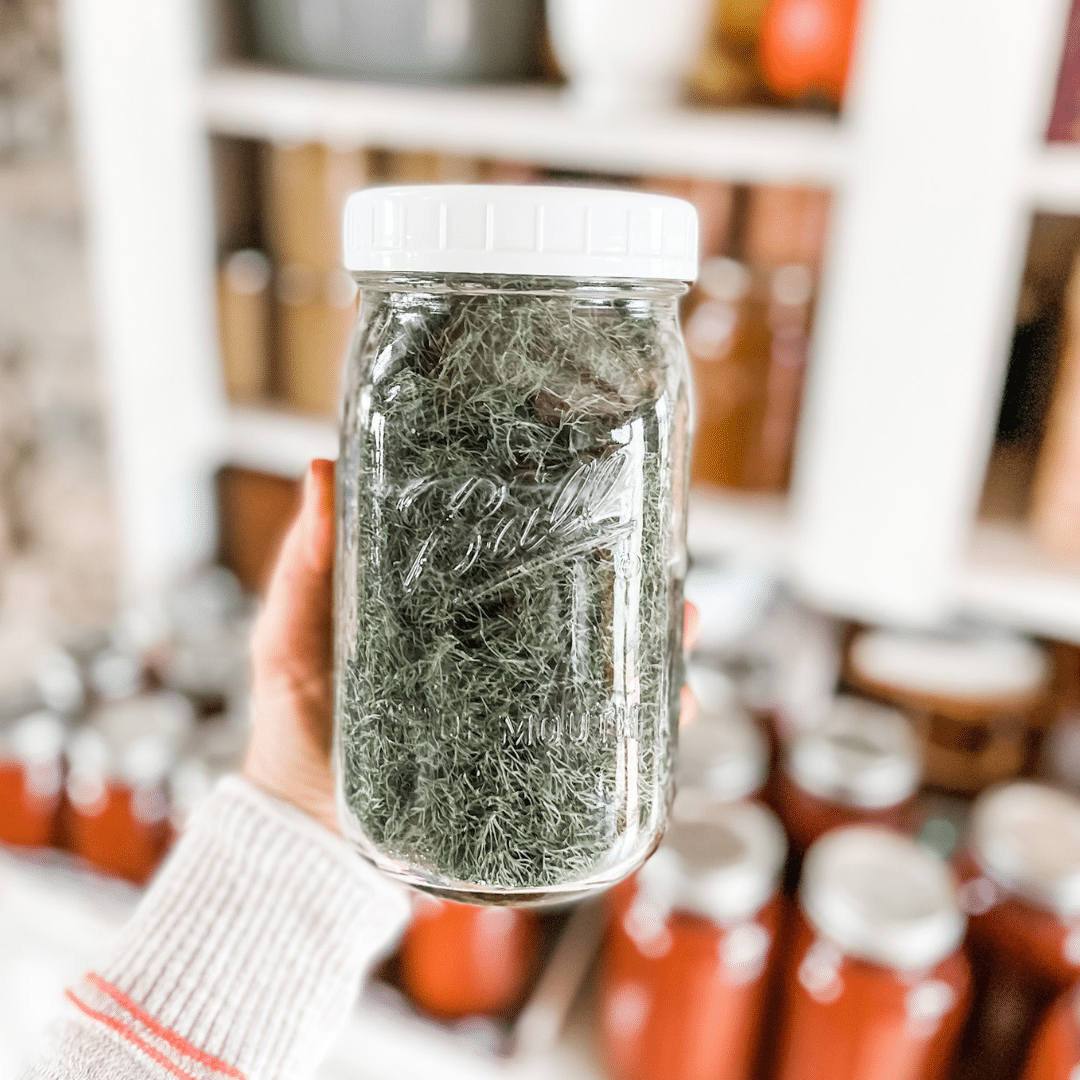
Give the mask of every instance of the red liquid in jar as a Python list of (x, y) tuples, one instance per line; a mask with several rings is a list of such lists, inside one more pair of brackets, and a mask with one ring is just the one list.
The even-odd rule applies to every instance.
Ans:
[(751, 1073), (759, 1048), (770, 958), (780, 923), (780, 901), (775, 897), (757, 916), (733, 926), (723, 927), (700, 915), (673, 911), (652, 939), (636, 940), (625, 925), (633, 905), (615, 904), (613, 914), (622, 908), (622, 916), (612, 920), (604, 948), (600, 980), (601, 1031), (605, 1058), (615, 1080), (741, 1080)]
[(972, 1020), (964, 1037), (961, 1076), (973, 1080), (1010, 1080), (1019, 1074), (1030, 1039), (1055, 998), (1080, 980), (1080, 919), (1067, 911), (1080, 873), (1076, 836), (1080, 823), (1080, 799), (1040, 785), (1022, 781), (989, 791), (977, 801), (972, 816), (970, 851), (957, 860), (964, 884), (960, 894), (969, 914), (969, 940), (976, 990)]
[(685, 788), (679, 795), (665, 842), (634, 879), (612, 891), (609, 901), (610, 920), (599, 975), (602, 1046), (615, 1080), (739, 1080), (751, 1074), (758, 1058), (771, 965), (782, 915), (776, 885), (787, 849), (780, 824), (766, 808), (752, 801), (724, 802), (711, 799), (706, 789)]
[(912, 833), (915, 827), (915, 800), (912, 796), (895, 805), (876, 808), (857, 807), (821, 798), (804, 789), (781, 768), (777, 772), (773, 782), (770, 801), (785, 827), (793, 853), (803, 854), (816, 840), (830, 830), (845, 826), (861, 824), (878, 825), (903, 833)]
[(1074, 1080), (1080, 1073), (1080, 1004), (1075, 990), (1071, 990), (1059, 998), (1046, 1015), (1031, 1044), (1021, 1080)]
[(450, 1020), (472, 1015), (503, 1016), (522, 1002), (538, 963), (539, 925), (536, 914), (518, 909), (494, 907), (485, 908), (422, 898), (399, 949), (403, 985), (413, 1002), (433, 1015)]
[(955, 877), (941, 860), (909, 838), (877, 826), (853, 826), (832, 831), (811, 846), (804, 862), (798, 909), (785, 938), (780, 1034), (772, 1057), (772, 1080), (944, 1080), (950, 1071), (970, 1003), (970, 968), (960, 948), (966, 924), (958, 903)]
[(0, 763), (0, 842), (23, 847), (47, 847), (57, 840), (57, 826), (60, 805), (61, 775), (59, 762), (46, 765), (29, 765), (9, 761)]
[(96, 799), (70, 802), (66, 819), (70, 846), (74, 852), (103, 872), (127, 879), (137, 884), (144, 884), (152, 876), (168, 847), (169, 829), (164, 791), (160, 786), (138, 790), (112, 780), (104, 784)]
[(967, 961), (958, 949), (924, 973), (910, 974), (843, 954), (836, 946), (817, 936), (800, 914), (784, 978), (783, 1003), (784, 1029), (776, 1059), (775, 1080), (937, 1080), (948, 1075), (968, 1006), (970, 977)]

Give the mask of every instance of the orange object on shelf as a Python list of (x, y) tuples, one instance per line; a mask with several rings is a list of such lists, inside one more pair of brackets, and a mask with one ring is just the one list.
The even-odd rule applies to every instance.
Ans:
[(149, 880), (169, 847), (170, 835), (165, 779), (170, 764), (168, 749), (161, 740), (146, 735), (120, 747), (113, 746), (98, 732), (88, 727), (75, 736), (68, 749), (70, 771), (67, 779), (64, 821), (69, 849), (99, 870), (143, 885)]
[(279, 547), (299, 507), (299, 481), (230, 466), (226, 466), (217, 473), (217, 490), (220, 525), (220, 562), (234, 573), (247, 591), (261, 594), (267, 584)]
[(62, 758), (65, 728), (59, 717), (47, 712), (39, 712), (18, 720), (0, 734), (0, 842), (23, 847), (47, 847), (57, 842), (59, 815), (63, 783)]
[(789, 99), (820, 97), (838, 106), (842, 101), (849, 69), (858, 12), (858, 0), (769, 0), (761, 27), (759, 43), (759, 58), (766, 83), (777, 95)]
[(479, 907), (425, 898), (418, 899), (414, 917), (399, 947), (402, 983), (411, 1000), (426, 1011), (445, 1020), (475, 1015), (502, 1016), (513, 1010), (523, 999), (539, 962), (540, 932), (538, 918), (533, 912), (504, 907)]
[(1030, 1046), (1021, 1080), (1072, 1080), (1080, 1074), (1080, 999), (1075, 988), (1061, 995), (1048, 1012)]
[(702, 264), (696, 295), (691, 300), (684, 324), (694, 383), (696, 419), (691, 468), (691, 481), (739, 488), (743, 484), (745, 463), (754, 435), (764, 413), (764, 397), (769, 357), (769, 338), (766, 305), (759, 286), (745, 267), (732, 259), (711, 259)]
[(786, 489), (791, 465), (808, 348), (813, 277), (802, 265), (788, 265), (755, 273), (731, 259), (706, 260), (685, 319), (685, 334), (694, 379), (696, 424), (692, 463), (692, 481), (731, 487), (776, 492)]
[(877, 828), (853, 827), (830, 833), (809, 850), (800, 891), (800, 909), (791, 946), (785, 950), (782, 1023), (771, 1076), (779, 1080), (946, 1080), (970, 1000), (970, 972), (960, 946), (965, 923), (957, 905), (954, 882), (946, 866), (912, 840)]
[(1080, 980), (1080, 798), (1055, 789), (1023, 780), (988, 792), (978, 800), (972, 814), (968, 852), (960, 865), (966, 880), (960, 893), (970, 914), (970, 948), (976, 976), (976, 1009), (964, 1041), (964, 1076), (981, 1080), (1005, 1080), (1017, 1074), (1030, 1036), (1055, 997)]
[(711, 104), (745, 104), (766, 102), (770, 96), (763, 79), (758, 58), (758, 44), (767, 0), (714, 0), (712, 22), (699, 60), (691, 74), (691, 90)]
[(830, 714), (820, 727), (798, 735), (789, 749), (784, 766), (776, 773), (771, 800), (787, 831), (794, 855), (801, 855), (825, 832), (846, 825), (873, 824), (908, 833), (914, 829), (915, 798), (921, 774), (917, 742), (908, 722), (901, 712), (853, 697), (838, 696)]
[(761, 1040), (766, 990), (782, 909), (775, 889), (785, 850), (781, 826), (766, 808), (749, 802), (713, 804), (692, 800), (697, 813), (674, 812), (674, 822), (661, 848), (634, 880), (615, 889), (609, 901), (610, 923), (600, 967), (600, 1024), (604, 1056), (615, 1080), (741, 1080), (754, 1070)]

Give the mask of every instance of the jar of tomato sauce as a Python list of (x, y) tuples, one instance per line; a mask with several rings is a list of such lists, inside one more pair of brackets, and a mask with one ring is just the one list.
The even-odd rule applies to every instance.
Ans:
[(1033, 782), (1017, 782), (989, 790), (977, 800), (972, 812), (967, 858), (961, 861), (961, 899), (970, 915), (971, 952), (976, 979), (976, 1006), (964, 1042), (965, 1075), (990, 1079), (1017, 1075), (1031, 1034), (1054, 998), (1080, 979), (1080, 798)]
[(780, 822), (764, 806), (751, 802), (725, 803), (700, 799), (676, 803), (672, 824), (660, 849), (632, 881), (620, 886), (610, 905), (612, 919), (603, 949), (600, 973), (601, 1040), (609, 1071), (618, 1080), (741, 1080), (752, 1073), (759, 1050), (769, 966), (781, 918), (777, 886), (786, 847)]
[(1044, 1018), (1031, 1044), (1021, 1080), (1076, 1080), (1080, 1075), (1080, 995), (1076, 989), (1071, 989), (1058, 998)]
[(168, 747), (160, 738), (147, 734), (120, 745), (111, 744), (97, 729), (85, 728), (73, 738), (68, 748), (65, 825), (69, 847), (97, 869), (142, 884), (150, 878), (167, 849), (170, 838), (166, 781), (171, 762)]
[(412, 922), (405, 933), (399, 951), (402, 984), (411, 1000), (425, 1011), (445, 1020), (477, 1015), (502, 1016), (512, 1011), (524, 998), (539, 963), (540, 930), (537, 914), (531, 911), (508, 907), (482, 907), (418, 896)]
[(41, 711), (19, 719), (0, 732), (0, 841), (17, 846), (42, 847), (56, 843), (63, 781), (63, 746), (66, 735), (65, 723), (52, 712)]
[(909, 723), (901, 712), (854, 696), (837, 696), (825, 721), (818, 727), (798, 734), (789, 747), (782, 769), (777, 771), (773, 795), (775, 807), (786, 828), (793, 851), (799, 855), (828, 830), (848, 824), (876, 824), (906, 832), (914, 826), (914, 800), (921, 774), (918, 746)]
[(774, 1080), (943, 1080), (951, 1066), (969, 1001), (970, 971), (960, 948), (966, 923), (958, 905), (954, 877), (946, 864), (912, 840), (880, 827), (852, 826), (824, 835), (807, 853), (799, 895), (800, 907), (784, 974), (782, 1027), (775, 1059)]
[(732, 801), (753, 796), (762, 789), (767, 775), (769, 755), (765, 736), (757, 723), (742, 707), (732, 703), (725, 709), (700, 712), (694, 721), (680, 732), (676, 761), (677, 790), (699, 788), (709, 792), (718, 799)]

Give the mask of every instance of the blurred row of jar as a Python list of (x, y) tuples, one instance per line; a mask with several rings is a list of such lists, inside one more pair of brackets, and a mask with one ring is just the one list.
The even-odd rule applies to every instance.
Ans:
[(60, 847), (73, 853), (98, 870), (139, 883), (148, 880), (178, 832), (219, 775), (238, 766), (245, 741), (250, 606), (232, 574), (214, 567), (154, 602), (129, 609), (109, 630), (84, 635), (68, 646), (50, 649), (40, 657), (27, 684), (10, 689), (0, 704), (0, 842), (23, 848)]
[[(598, 1030), (604, 1061), (613, 1080), (722, 1080), (726, 1077), (831, 1078), (1013, 1077), (1051, 1036), (1035, 1034), (1042, 1021), (1076, 1032), (1075, 1000), (1046, 1011), (1080, 979), (1075, 919), (1080, 915), (1080, 798), (1038, 782), (995, 783), (1032, 763), (1033, 737), (1052, 707), (1053, 665), (1049, 650), (1019, 637), (981, 631), (934, 637), (866, 630), (851, 637), (782, 602), (765, 629), (777, 665), (768, 674), (754, 673), (747, 633), (728, 634), (726, 652), (715, 649), (720, 630), (715, 622), (688, 676), (699, 698), (699, 716), (680, 734), (672, 824), (662, 845), (637, 876), (607, 896), (607, 930), (600, 956)], [(498, 912), (426, 900), (399, 949), (401, 985), (416, 1005), (439, 1018), (512, 1014), (526, 997), (543, 959), (541, 916), (524, 910)], [(985, 789), (976, 801), (937, 794)]]
[(264, 60), (300, 70), (387, 82), (430, 84), (518, 80), (542, 77), (567, 80), (570, 103), (592, 111), (671, 106), (689, 93), (693, 99), (719, 104), (806, 103), (836, 107), (842, 98), (857, 17), (857, 0), (635, 0), (461, 0), (319, 0), (318, 5), (296, 0), (249, 0), (257, 51)]

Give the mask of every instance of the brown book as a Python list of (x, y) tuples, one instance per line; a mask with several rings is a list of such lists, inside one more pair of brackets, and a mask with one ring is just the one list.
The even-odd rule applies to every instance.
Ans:
[(1073, 263), (1064, 299), (1059, 363), (1044, 437), (1037, 464), (1030, 514), (1030, 526), (1037, 543), (1050, 554), (1072, 561), (1080, 560), (1080, 255)]
[(217, 296), (221, 355), (226, 391), (232, 400), (249, 402), (264, 399), (269, 393), (271, 294), (270, 288), (271, 272), (269, 261), (261, 251), (246, 249), (230, 254), (219, 269), (217, 277)]
[(300, 486), (298, 481), (231, 466), (220, 470), (217, 477), (220, 529), (220, 561), (235, 573), (247, 591), (263, 593), (282, 541), (299, 505)]
[(344, 203), (348, 195), (369, 183), (371, 176), (367, 152), (360, 150), (339, 150), (316, 144), (295, 145), (269, 144), (264, 157), (264, 225), (274, 263), (278, 267), (304, 265), (331, 271), (341, 266), (341, 226)]

